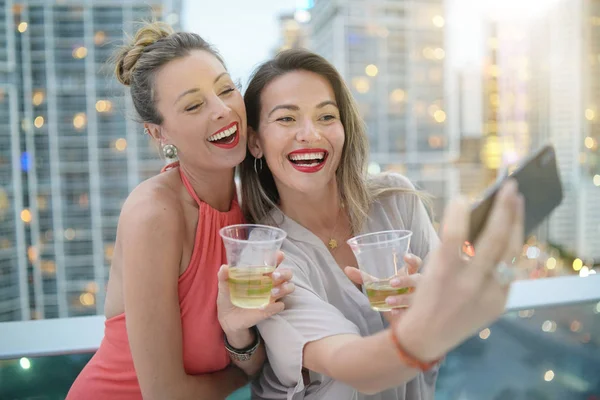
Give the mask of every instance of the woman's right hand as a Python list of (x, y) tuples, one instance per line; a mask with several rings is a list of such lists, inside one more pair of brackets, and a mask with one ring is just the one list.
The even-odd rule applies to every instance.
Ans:
[(223, 265), (218, 273), (219, 290), (217, 300), (217, 304), (218, 318), (222, 328), (231, 342), (230, 335), (235, 335), (236, 332), (242, 331), (246, 331), (251, 327), (268, 318), (284, 310), (284, 303), (280, 300), (295, 290), (295, 286), (291, 281), (293, 274), (291, 269), (279, 266), (284, 258), (284, 254), (280, 251), (277, 256), (276, 269), (272, 276), (273, 288), (269, 304), (259, 309), (243, 309), (234, 305), (231, 301), (228, 283), (229, 275), (229, 266)]
[(460, 252), (468, 236), (470, 206), (466, 200), (452, 201), (446, 209), (440, 246), (430, 253), (419, 285), (414, 294), (412, 305), (393, 328), (400, 344), (413, 356), (423, 361), (432, 361), (441, 357), (479, 330), (489, 325), (503, 314), (511, 284), (500, 279), (496, 271), (498, 265), (509, 264), (520, 253), (524, 240), (524, 200), (518, 192), (516, 182), (511, 180), (505, 184), (499, 192), (484, 229), (475, 244), (475, 255), (467, 262)]

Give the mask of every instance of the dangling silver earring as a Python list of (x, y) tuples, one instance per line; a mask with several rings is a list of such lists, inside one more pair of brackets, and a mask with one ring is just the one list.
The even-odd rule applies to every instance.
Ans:
[(177, 155), (178, 152), (176, 147), (172, 144), (166, 144), (162, 146), (163, 155), (168, 159), (174, 159), (178, 156)]
[[(257, 174), (259, 174), (260, 171), (262, 171), (263, 165), (262, 158), (256, 158), (255, 156), (254, 163), (254, 169)], [(257, 165), (257, 161), (260, 161), (260, 165), (258, 168)]]
[(148, 128), (146, 127), (144, 127), (144, 134), (146, 135), (150, 135), (150, 132)]

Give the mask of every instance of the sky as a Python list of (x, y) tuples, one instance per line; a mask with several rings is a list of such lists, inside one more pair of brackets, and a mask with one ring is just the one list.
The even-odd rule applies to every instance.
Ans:
[(215, 46), (221, 53), (234, 80), (240, 79), (244, 87), (252, 71), (258, 64), (274, 55), (274, 50), (280, 39), (278, 17), (281, 13), (294, 11), (297, 0), (183, 0), (182, 29), (200, 34), (203, 38)]

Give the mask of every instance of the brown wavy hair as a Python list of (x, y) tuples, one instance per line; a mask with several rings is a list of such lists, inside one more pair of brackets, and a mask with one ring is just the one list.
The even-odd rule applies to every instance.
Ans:
[[(265, 87), (276, 78), (293, 71), (303, 70), (318, 74), (326, 79), (332, 87), (340, 113), (340, 118), (345, 131), (345, 140), (340, 162), (336, 175), (340, 196), (348, 211), (353, 230), (357, 232), (366, 218), (373, 196), (367, 186), (366, 179), (366, 166), (369, 148), (365, 126), (350, 91), (335, 67), (322, 57), (306, 50), (292, 49), (281, 52), (274, 58), (260, 65), (254, 72), (244, 96), (249, 127), (253, 128), (256, 133), (260, 132), (261, 95)], [(254, 156), (248, 151), (245, 159), (240, 166), (240, 176), (242, 184), (242, 206), (246, 219), (253, 222), (265, 221), (272, 209), (278, 205), (280, 199), (273, 176), (266, 163), (262, 163), (263, 167), (258, 173), (254, 168)]]
[[(279, 53), (276, 57), (260, 65), (254, 72), (245, 93), (244, 98), (247, 114), (248, 124), (258, 135), (260, 127), (261, 95), (267, 85), (275, 79), (290, 72), (301, 70), (315, 73), (326, 79), (332, 87), (340, 113), (340, 117), (345, 133), (345, 140), (340, 163), (336, 172), (337, 184), (341, 199), (348, 212), (353, 232), (359, 232), (368, 215), (371, 204), (378, 199), (396, 193), (406, 193), (414, 195), (423, 202), (431, 217), (431, 205), (429, 196), (416, 190), (400, 187), (385, 186), (376, 180), (367, 179), (367, 164), (369, 149), (366, 128), (352, 94), (336, 68), (323, 57), (304, 49), (291, 49)], [(269, 214), (279, 203), (280, 199), (273, 176), (266, 162), (262, 162), (262, 168), (257, 172), (254, 167), (255, 159), (248, 149), (246, 157), (239, 168), (242, 190), (242, 209), (247, 221), (277, 224), (277, 221), (268, 221)]]

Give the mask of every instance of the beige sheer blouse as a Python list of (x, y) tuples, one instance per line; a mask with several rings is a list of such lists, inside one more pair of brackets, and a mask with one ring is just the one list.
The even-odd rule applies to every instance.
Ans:
[[(286, 307), (284, 311), (260, 323), (258, 327), (266, 345), (268, 360), (260, 376), (253, 384), (253, 399), (266, 399), (311, 400), (315, 399), (348, 400), (433, 400), (437, 370), (422, 373), (408, 383), (375, 395), (364, 395), (347, 385), (323, 375), (309, 371), (311, 384), (304, 386), (302, 374), (302, 356), (305, 343), (340, 334), (372, 335), (386, 328), (387, 324), (379, 312), (372, 310), (365, 295), (356, 288), (340, 268), (323, 242), (316, 236), (278, 210), (274, 210), (272, 216), (279, 226), (287, 232), (288, 236), (281, 249), (285, 252), (284, 266), (292, 269), (294, 273), (293, 281), (296, 286), (295, 292), (283, 300)], [(371, 206), (368, 219), (362, 233), (395, 229), (407, 229), (413, 231), (410, 247), (411, 252), (424, 259), (430, 250), (438, 244), (438, 238), (421, 200), (413, 193), (399, 192), (383, 196)], [(414, 186), (404, 177), (395, 173), (374, 177), (380, 185), (414, 190)]]

